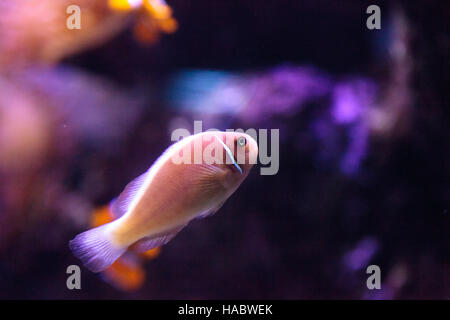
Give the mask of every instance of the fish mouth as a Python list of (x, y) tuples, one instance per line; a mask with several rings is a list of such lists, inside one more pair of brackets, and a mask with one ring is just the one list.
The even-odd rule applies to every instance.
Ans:
[(233, 166), (229, 166), (231, 167), (233, 172), (234, 172), (237, 170), (242, 176), (243, 172), (242, 169), (237, 162), (231, 151), (228, 147), (220, 138), (216, 136), (216, 137), (222, 145), (228, 155), (232, 161)]

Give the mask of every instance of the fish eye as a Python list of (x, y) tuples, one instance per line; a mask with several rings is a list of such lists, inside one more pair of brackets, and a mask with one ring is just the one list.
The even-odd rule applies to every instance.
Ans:
[(245, 137), (239, 137), (237, 141), (239, 146), (243, 147), (244, 146), (247, 144), (247, 141)]

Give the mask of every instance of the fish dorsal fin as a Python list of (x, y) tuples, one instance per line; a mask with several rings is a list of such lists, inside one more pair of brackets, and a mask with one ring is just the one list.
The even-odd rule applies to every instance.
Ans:
[(128, 211), (130, 206), (133, 202), (134, 199), (138, 196), (144, 185), (149, 172), (147, 171), (126, 185), (125, 189), (122, 192), (111, 204), (110, 209), (116, 218), (120, 218), (122, 216)]
[(141, 239), (134, 244), (134, 248), (139, 252), (144, 252), (157, 247), (160, 247), (166, 244), (176, 236), (187, 224), (184, 224), (166, 232), (153, 236), (148, 236)]
[(149, 170), (129, 183), (122, 192), (119, 197), (112, 201), (110, 205), (110, 209), (113, 214), (115, 218), (119, 218), (125, 214), (128, 210), (133, 201), (139, 193), (146, 181), (152, 179), (151, 176), (154, 176), (158, 170), (165, 161), (170, 158), (173, 152), (183, 143), (189, 143), (194, 136), (189, 136), (173, 144), (165, 151), (161, 155), (152, 165)]

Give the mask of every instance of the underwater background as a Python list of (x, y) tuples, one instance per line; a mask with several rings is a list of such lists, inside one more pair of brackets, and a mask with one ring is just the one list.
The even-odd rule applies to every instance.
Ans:
[[(449, 106), (449, 5), (443, 1), (377, 1), (382, 13), (380, 31), (366, 28), (368, 1), (182, 0), (144, 0), (134, 8), (126, 0), (2, 0), (0, 7), (0, 299), (446, 299), (450, 298), (448, 242), (450, 189)], [(134, 178), (146, 170), (171, 143), (171, 132), (178, 127), (193, 131), (194, 121), (202, 121), (203, 129), (279, 129), (279, 171), (273, 175), (260, 175), (260, 164), (214, 217), (194, 222), (167, 245), (124, 261), (99, 275), (82, 268), (82, 290), (67, 290), (67, 266), (81, 264), (69, 250), (68, 243), (76, 234), (111, 220), (108, 204)], [(74, 3), (81, 7), (81, 30), (66, 29), (66, 7)], [(368, 290), (366, 267), (373, 264), (381, 267), (381, 290)]]

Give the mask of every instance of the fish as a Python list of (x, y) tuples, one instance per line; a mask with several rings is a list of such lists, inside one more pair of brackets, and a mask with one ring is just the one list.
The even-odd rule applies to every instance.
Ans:
[(147, 171), (128, 184), (110, 207), (117, 219), (111, 222), (81, 233), (68, 243), (75, 257), (79, 258), (85, 267), (95, 273), (103, 271), (110, 266), (132, 246), (136, 251), (143, 252), (167, 244), (194, 219), (207, 217), (215, 214), (248, 176), (257, 159), (258, 147), (256, 140), (244, 133), (236, 132), (208, 131), (185, 137), (172, 145), (161, 155)]

